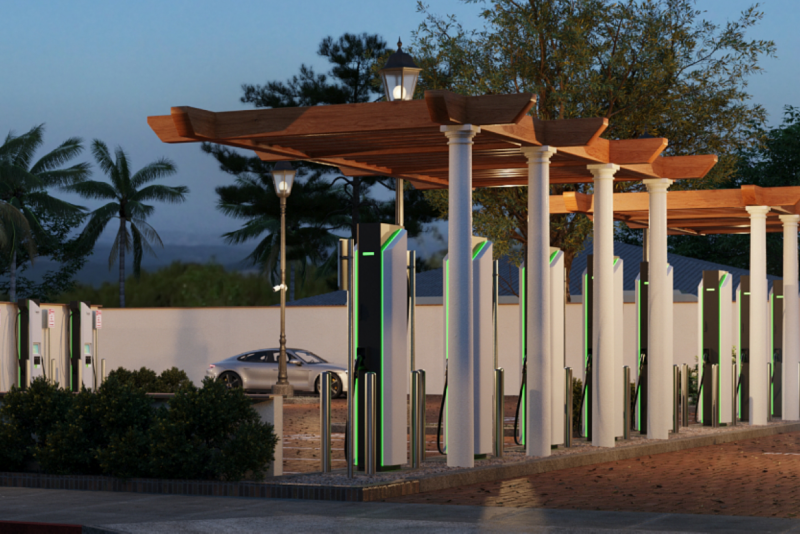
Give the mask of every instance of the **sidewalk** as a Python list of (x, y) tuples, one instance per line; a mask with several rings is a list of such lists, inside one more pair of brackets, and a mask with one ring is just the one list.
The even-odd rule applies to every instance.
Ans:
[(136, 534), (237, 532), (242, 533), (283, 532), (464, 532), (605, 533), (620, 531), (635, 533), (676, 532), (765, 533), (800, 532), (800, 520), (695, 515), (498, 508), (494, 507), (383, 503), (348, 503), (206, 497), (196, 497), (10, 488), (0, 488), (0, 520), (70, 523), (96, 527), (90, 531), (96, 534), (114, 532)]

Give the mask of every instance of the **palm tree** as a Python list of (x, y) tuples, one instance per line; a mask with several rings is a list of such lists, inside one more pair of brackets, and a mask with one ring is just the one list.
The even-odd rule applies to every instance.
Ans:
[[(339, 200), (331, 184), (322, 179), (321, 173), (316, 172), (304, 181), (295, 180), (288, 202), (299, 207), (287, 209), (286, 218), (287, 245), (286, 254), (290, 269), (290, 280), (289, 285), (290, 301), (294, 299), (294, 274), (297, 264), (304, 270), (309, 262), (320, 264), (331, 258), (330, 251), (335, 249), (338, 238), (332, 231), (347, 226), (348, 222), (344, 216), (328, 216), (338, 205)], [(275, 192), (272, 177), (268, 172), (240, 172), (233, 185), (216, 187), (216, 191), (219, 196), (218, 207), (224, 214), (247, 221), (240, 229), (223, 234), (227, 243), (237, 244), (261, 238), (253, 251), (247, 258), (250, 264), (260, 266), (265, 273), (273, 272), (279, 259), (280, 245), (280, 202)]]
[(32, 262), (36, 252), (35, 240), (46, 241), (51, 239), (39, 221), (40, 217), (58, 218), (83, 213), (86, 209), (58, 199), (49, 194), (48, 188), (70, 186), (85, 180), (91, 173), (88, 163), (79, 163), (67, 168), (61, 167), (83, 151), (81, 138), (71, 137), (55, 149), (39, 159), (36, 163), (32, 163), (34, 155), (43, 143), (44, 127), (42, 123), (19, 137), (9, 133), (0, 149), (0, 226), (0, 245), (10, 251), (9, 274), (9, 297), (12, 302), (16, 300), (17, 251), (20, 246), (24, 247)]
[(120, 307), (125, 307), (125, 253), (134, 250), (134, 275), (139, 276), (144, 251), (156, 255), (151, 244), (156, 243), (163, 248), (163, 243), (156, 230), (145, 221), (155, 210), (154, 206), (143, 203), (147, 201), (158, 201), (177, 203), (184, 202), (189, 191), (186, 186), (145, 185), (156, 180), (175, 174), (177, 170), (173, 162), (163, 158), (147, 165), (131, 176), (128, 159), (121, 147), (117, 147), (113, 158), (105, 143), (99, 140), (93, 140), (92, 152), (99, 166), (110, 179), (110, 183), (95, 181), (84, 181), (65, 188), (86, 198), (112, 201), (93, 211), (82, 237), (88, 245), (93, 246), (108, 224), (114, 218), (119, 218), (119, 229), (114, 240), (109, 258), (109, 270), (119, 259), (119, 289)]

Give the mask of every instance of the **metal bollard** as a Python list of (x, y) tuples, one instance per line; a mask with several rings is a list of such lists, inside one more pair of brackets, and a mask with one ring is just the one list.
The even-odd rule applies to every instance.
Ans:
[(331, 472), (332, 466), (331, 431), (331, 420), (332, 416), (331, 407), (331, 371), (326, 371), (321, 374), (320, 395), (320, 422), (321, 426), (320, 430), (321, 438), (321, 472), (326, 473)]
[(767, 422), (772, 422), (772, 380), (773, 382), (772, 371), (773, 367), (771, 363), (767, 363)]
[(687, 427), (689, 426), (689, 383), (690, 379), (689, 374), (689, 368), (688, 364), (682, 364), (681, 369), (681, 418), (682, 426)]
[(572, 438), (573, 416), (573, 412), (572, 408), (573, 404), (573, 389), (572, 384), (573, 380), (572, 367), (565, 367), (565, 401), (564, 408), (565, 416), (564, 439), (564, 447), (571, 447)]
[(732, 382), (731, 386), (732, 390), (731, 396), (732, 410), (732, 426), (737, 426), (737, 394), (736, 390), (737, 386), (738, 368), (738, 364), (733, 362), (732, 367)]
[(624, 421), (623, 426), (623, 439), (627, 441), (630, 437), (631, 419), (631, 403), (630, 380), (630, 366), (623, 366), (623, 417)]
[(377, 465), (376, 444), (376, 433), (377, 429), (376, 412), (376, 373), (368, 371), (365, 375), (365, 445), (366, 452), (365, 457), (365, 473), (370, 476), (375, 474)]
[(679, 433), (680, 425), (680, 408), (679, 403), (680, 399), (679, 388), (681, 378), (679, 365), (673, 365), (673, 426), (672, 433)]
[(504, 368), (496, 368), (494, 373), (495, 399), (495, 433), (494, 453), (495, 457), (502, 458), (504, 454)]
[(711, 397), (712, 427), (719, 427), (719, 421), (718, 399), (719, 387), (718, 364), (711, 364), (711, 382), (712, 388)]
[(425, 409), (424, 370), (416, 370), (412, 372), (412, 407), (411, 415), (412, 419), (411, 424), (411, 464), (412, 468), (419, 468), (421, 463), (424, 461), (426, 453), (425, 448)]

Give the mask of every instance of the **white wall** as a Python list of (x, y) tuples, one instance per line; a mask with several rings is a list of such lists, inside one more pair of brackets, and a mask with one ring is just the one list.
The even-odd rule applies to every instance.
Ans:
[[(103, 327), (98, 336), (98, 358), (107, 360), (108, 370), (121, 366), (130, 369), (144, 366), (159, 372), (173, 366), (182, 368), (195, 383), (201, 381), (209, 364), (244, 351), (278, 346), (280, 311), (278, 307), (232, 307), (228, 308), (138, 308), (103, 310)], [(346, 306), (287, 307), (287, 343), (289, 347), (305, 348), (335, 363), (346, 366), (347, 340), (347, 323)], [(427, 370), (427, 393), (440, 395), (443, 385), (443, 311), (441, 305), (419, 305), (417, 312), (417, 367)], [(499, 309), (499, 365), (505, 369), (506, 395), (518, 394), (520, 377), (519, 312), (517, 304), (500, 304)], [(676, 302), (674, 309), (674, 363), (694, 365), (697, 348), (697, 302)], [(16, 357), (14, 342), (15, 304), (0, 303), (0, 357), (3, 363), (0, 367), (0, 391), (8, 390), (16, 378)], [(571, 366), (575, 377), (583, 377), (581, 347), (582, 331), (580, 302), (566, 305), (566, 365)], [(42, 304), (44, 314), (47, 308), (56, 309), (56, 328), (51, 331), (52, 357), (56, 359), (61, 381), (65, 384), (67, 363), (65, 306)], [(635, 376), (635, 304), (624, 303), (624, 364), (632, 367), (631, 377)]]

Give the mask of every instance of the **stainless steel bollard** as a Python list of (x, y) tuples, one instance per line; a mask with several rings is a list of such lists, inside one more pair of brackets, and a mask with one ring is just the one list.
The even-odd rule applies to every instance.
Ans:
[(719, 389), (718, 364), (711, 364), (711, 384), (712, 388), (711, 397), (712, 427), (719, 427), (719, 421), (718, 399)]
[(331, 420), (332, 416), (331, 405), (331, 371), (326, 371), (321, 374), (320, 395), (320, 415), (321, 453), (321, 472), (326, 473), (331, 472), (332, 466), (331, 431)]
[(366, 451), (365, 458), (365, 471), (366, 475), (375, 475), (377, 464), (376, 437), (377, 425), (376, 414), (377, 410), (376, 393), (376, 373), (368, 371), (365, 375), (365, 447)]
[(572, 369), (571, 367), (565, 367), (565, 393), (564, 414), (565, 418), (564, 437), (564, 447), (571, 447), (572, 438), (573, 416), (573, 412), (572, 408), (573, 404), (573, 389), (572, 384), (573, 380)]
[(411, 380), (412, 384), (411, 433), (411, 464), (412, 468), (419, 468), (421, 463), (424, 461), (426, 453), (425, 448), (425, 407), (424, 370), (413, 370)]
[(673, 365), (673, 426), (672, 433), (679, 433), (680, 425), (680, 404), (679, 406), (680, 396), (679, 389), (681, 378), (679, 365)]
[(772, 372), (773, 367), (771, 363), (767, 363), (767, 422), (772, 422), (772, 392), (773, 370)]
[(502, 458), (504, 454), (504, 368), (496, 368), (494, 374), (494, 384), (495, 408), (494, 455), (498, 458)]
[(688, 364), (682, 364), (681, 369), (681, 418), (682, 426), (687, 427), (689, 426), (689, 382), (690, 384), (689, 368)]
[(738, 368), (738, 364), (733, 362), (732, 367), (732, 382), (731, 386), (732, 390), (731, 396), (732, 410), (731, 414), (732, 416), (732, 426), (737, 426), (737, 394), (736, 390), (737, 386)]

